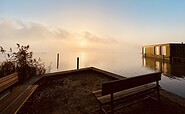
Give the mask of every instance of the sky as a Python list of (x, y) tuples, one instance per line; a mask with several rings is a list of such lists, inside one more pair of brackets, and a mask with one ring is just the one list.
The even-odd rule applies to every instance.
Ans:
[(0, 46), (9, 47), (18, 43), (25, 45), (29, 44), (34, 50), (38, 49), (42, 51), (47, 50), (58, 50), (62, 49), (69, 50), (119, 50), (117, 49), (130, 50), (126, 47), (138, 48), (143, 45), (160, 43), (181, 42), (185, 42), (185, 0), (0, 0)]

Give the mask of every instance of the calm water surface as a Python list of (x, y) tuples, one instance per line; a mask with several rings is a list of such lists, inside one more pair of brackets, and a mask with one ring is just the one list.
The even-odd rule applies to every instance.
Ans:
[(53, 53), (35, 54), (36, 58), (40, 57), (45, 63), (46, 67), (51, 66), (51, 70), (47, 72), (54, 72), (68, 70), (72, 69), (76, 69), (76, 58), (79, 57), (80, 59), (80, 68), (89, 67), (95, 67), (119, 74), (125, 77), (130, 77), (144, 74), (151, 73), (157, 71), (161, 71), (163, 72), (162, 76), (162, 80), (160, 82), (161, 87), (166, 90), (174, 93), (185, 98), (185, 77), (185, 65), (179, 64), (172, 64), (159, 61), (151, 59), (142, 58), (140, 52), (138, 51), (134, 51), (130, 50), (129, 52), (127, 51), (95, 51), (91, 50), (93, 51), (81, 51), (75, 52), (77, 51), (70, 51), (72, 52), (67, 51), (59, 52), (60, 54), (60, 60), (59, 69), (56, 68), (56, 57), (57, 53)]

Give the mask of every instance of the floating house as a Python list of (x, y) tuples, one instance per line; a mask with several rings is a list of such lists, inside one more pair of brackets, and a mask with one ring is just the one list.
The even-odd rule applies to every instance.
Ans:
[(181, 43), (171, 43), (163, 44), (151, 45), (143, 46), (142, 49), (142, 53), (143, 57), (149, 57), (163, 60), (173, 62), (185, 62), (185, 44), (183, 44), (183, 42)]

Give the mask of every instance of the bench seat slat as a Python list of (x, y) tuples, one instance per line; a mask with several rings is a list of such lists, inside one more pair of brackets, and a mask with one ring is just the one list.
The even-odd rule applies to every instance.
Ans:
[(92, 92), (95, 97), (98, 97), (102, 96), (102, 90), (97, 90)]
[(14, 80), (17, 80), (18, 78), (18, 76), (17, 76), (10, 78), (7, 80), (1, 82), (0, 85), (1, 86), (5, 85), (10, 82)]
[(0, 84), (0, 92), (4, 90), (9, 87), (18, 82), (18, 76), (10, 78), (8, 78), (10, 79), (5, 81), (1, 83)]
[(26, 86), (22, 86), (15, 88), (11, 93), (4, 98), (0, 100), (0, 112), (8, 105), (20, 94), (28, 87)]
[[(146, 85), (139, 86), (129, 89), (114, 93), (114, 101), (125, 98), (129, 96), (136, 95), (134, 94), (142, 93), (142, 92), (154, 89), (158, 89), (157, 88), (155, 84), (144, 84)], [(103, 104), (107, 103), (111, 101), (111, 96), (110, 94), (108, 95), (101, 96), (99, 93), (98, 95), (96, 91), (94, 95), (98, 98), (96, 99), (102, 104)], [(100, 94), (100, 91), (99, 92)]]
[(12, 78), (13, 77), (17, 77), (18, 75), (18, 73), (16, 72), (14, 73), (13, 73), (9, 75), (5, 76), (1, 78), (0, 79), (0, 83), (1, 83)]
[(7, 76), (0, 78), (0, 93), (4, 91), (19, 81), (18, 78), (18, 73), (16, 72), (14, 73), (13, 73)]
[(33, 86), (29, 86), (25, 89), (17, 96), (16, 95), (15, 99), (12, 99), (14, 100), (10, 103), (2, 110), (1, 111), (0, 113), (4, 114), (8, 114), (17, 113), (18, 111), (21, 107), (27, 100), (35, 90), (38, 86), (39, 85), (31, 85)]
[[(25, 94), (18, 97), (19, 98), (17, 103), (17, 101), (14, 102), (18, 105), (13, 106), (13, 105), (11, 105), (12, 107), (9, 109), (8, 108), (8, 112), (9, 110), (11, 111), (10, 114), (15, 113), (17, 113), (22, 106), (28, 99), (36, 89), (38, 86), (39, 85), (31, 85), (33, 86), (29, 86), (31, 87), (27, 89), (28, 90), (23, 93)], [(10, 110), (11, 108), (13, 110)]]

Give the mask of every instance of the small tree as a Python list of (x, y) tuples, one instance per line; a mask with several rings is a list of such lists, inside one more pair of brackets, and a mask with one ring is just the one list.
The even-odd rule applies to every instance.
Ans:
[(16, 70), (15, 65), (10, 59), (10, 55), (8, 54), (6, 54), (6, 50), (4, 50), (0, 45), (0, 51), (3, 55), (4, 53), (5, 59), (6, 60), (2, 62), (0, 66), (0, 77), (2, 77), (10, 74), (14, 72), (15, 72), (15, 68)]
[(12, 62), (8, 61), (5, 61), (1, 63), (0, 68), (0, 78), (4, 76), (8, 75), (15, 72), (15, 66)]
[[(11, 63), (14, 67), (14, 69), (18, 72), (19, 76), (19, 80), (23, 82), (23, 81), (27, 79), (31, 76), (42, 74), (44, 74), (46, 70), (44, 64), (41, 60), (40, 58), (37, 60), (32, 58), (33, 52), (29, 52), (29, 45), (25, 46), (21, 46), (18, 44), (17, 43), (18, 52), (12, 52), (12, 50), (10, 47), (10, 53), (4, 53), (7, 51), (5, 50), (1, 47), (1, 52), (5, 54), (6, 57), (7, 54), (7, 58), (5, 57), (6, 59), (6, 64), (9, 63), (9, 64)], [(3, 65), (4, 64), (0, 65), (3, 66)]]

